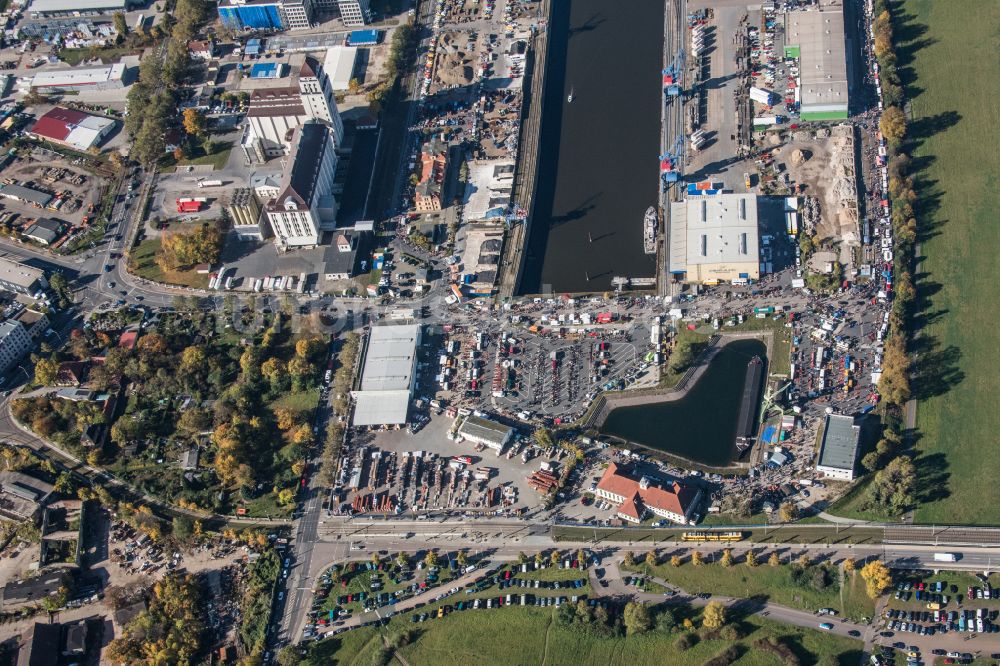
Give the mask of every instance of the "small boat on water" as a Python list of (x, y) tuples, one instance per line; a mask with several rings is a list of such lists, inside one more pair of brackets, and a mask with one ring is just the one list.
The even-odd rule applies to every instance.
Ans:
[(650, 206), (645, 213), (644, 217), (643, 238), (644, 250), (646, 254), (656, 254), (656, 243), (658, 227), (658, 215), (655, 206)]
[(567, 98), (567, 103), (572, 103), (574, 99), (574, 91), (572, 86)]

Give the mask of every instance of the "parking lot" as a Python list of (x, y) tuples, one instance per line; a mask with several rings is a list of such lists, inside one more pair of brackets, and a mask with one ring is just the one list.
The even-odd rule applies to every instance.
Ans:
[(455, 443), (449, 435), (455, 421), (447, 415), (433, 413), (422, 427), (364, 432), (355, 435), (348, 462), (342, 473), (344, 493), (331, 509), (331, 513), (391, 513), (448, 511), (465, 512), (478, 515), (514, 515), (540, 506), (542, 497), (526, 486), (526, 477), (538, 468), (543, 456), (521, 456), (532, 446), (528, 440), (520, 440), (499, 456), (491, 450), (478, 449), (470, 442)]

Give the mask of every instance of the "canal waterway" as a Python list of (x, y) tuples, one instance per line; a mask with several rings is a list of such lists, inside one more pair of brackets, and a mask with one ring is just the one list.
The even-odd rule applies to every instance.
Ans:
[(730, 342), (713, 358), (704, 373), (682, 398), (674, 401), (617, 408), (610, 412), (601, 429), (602, 433), (620, 438), (704, 465), (719, 467), (727, 466), (738, 458), (735, 443), (738, 415), (748, 362), (755, 354), (766, 360), (766, 345), (759, 340), (747, 339)]
[(520, 293), (602, 292), (610, 289), (613, 276), (652, 277), (655, 272), (655, 255), (644, 254), (642, 231), (644, 210), (656, 203), (658, 188), (658, 159), (662, 96), (664, 0), (631, 0), (622, 3), (605, 0), (555, 0), (550, 19), (537, 181), (531, 212), (532, 223)]

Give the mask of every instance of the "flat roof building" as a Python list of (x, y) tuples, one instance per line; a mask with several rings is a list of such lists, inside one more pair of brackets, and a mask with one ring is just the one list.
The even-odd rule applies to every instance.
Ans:
[[(221, 0), (218, 5), (218, 13), (220, 21), (232, 29), (239, 30), (247, 29), (260, 30), (282, 30), (286, 27), (283, 16), (280, 0)], [(248, 42), (248, 55), (250, 45)]]
[(28, 11), (33, 18), (93, 15), (110, 14), (118, 11), (127, 12), (134, 4), (128, 0), (70, 0), (33, 0)]
[(261, 213), (261, 208), (252, 188), (246, 187), (234, 190), (227, 210), (235, 233), (240, 240), (263, 240), (265, 236), (265, 230), (264, 217)]
[(39, 139), (50, 141), (80, 151), (85, 151), (100, 144), (116, 125), (116, 120), (61, 107), (55, 107), (38, 119), (29, 133)]
[(48, 287), (44, 271), (9, 259), (0, 257), (0, 289), (33, 296)]
[(515, 167), (514, 160), (485, 160), (469, 162), (469, 173), (464, 195), (463, 216), (466, 221), (480, 221), (491, 220), (499, 223), (504, 221), (506, 213), (511, 202)]
[(358, 49), (350, 46), (335, 46), (327, 49), (326, 55), (324, 60), (323, 69), (329, 79), (331, 89), (337, 91), (348, 90), (350, 82), (354, 75)]
[(830, 414), (826, 416), (818, 463), (815, 469), (828, 478), (850, 481), (854, 479), (855, 464), (859, 449), (860, 435), (860, 426), (856, 425), (853, 417), (844, 415)]
[[(350, 33), (348, 40), (348, 44), (352, 46), (370, 46), (377, 45), (381, 39), (381, 31), (377, 30), (369, 29), (367, 30), (356, 30)], [(367, 5), (367, 0), (364, 0), (364, 4)], [(349, 2), (352, 0), (346, 0)]]
[(493, 450), (499, 455), (512, 438), (514, 431), (511, 427), (486, 418), (473, 415), (468, 415), (458, 429), (458, 435), (462, 438), (469, 441), (484, 445)]
[(398, 425), (406, 422), (409, 405), (416, 379), (417, 350), (421, 341), (421, 328), (419, 324), (391, 325), (373, 326), (367, 340), (363, 356), (361, 377), (358, 390), (352, 392), (355, 402), (353, 421), (354, 426), (373, 425)]
[(28, 92), (32, 87), (43, 93), (49, 93), (88, 90), (110, 90), (124, 87), (128, 68), (122, 63), (102, 67), (92, 68), (77, 68), (65, 70), (50, 70), (38, 73), (32, 76), (19, 79), (18, 86), (23, 92)]
[(844, 17), (842, 0), (823, 0), (817, 8), (800, 11), (789, 11), (785, 13), (785, 40), (784, 57), (799, 59), (800, 116), (803, 121), (847, 119), (849, 112), (849, 87)]
[[(367, 24), (370, 19), (370, 13), (369, 0), (336, 0), (342, 20), (345, 26), (350, 27), (355, 27)], [(355, 43), (353, 39), (353, 35), (361, 32), (370, 32), (368, 31), (355, 31), (352, 35), (352, 44)]]
[(739, 279), (758, 279), (760, 275), (759, 235), (756, 195), (751, 194), (718, 194), (714, 195), (691, 197), (671, 204), (668, 271), (676, 275), (684, 274), (687, 282), (706, 283), (728, 282)]
[(4, 373), (19, 362), (33, 347), (33, 340), (24, 325), (19, 321), (12, 319), (8, 319), (0, 323), (0, 373)]

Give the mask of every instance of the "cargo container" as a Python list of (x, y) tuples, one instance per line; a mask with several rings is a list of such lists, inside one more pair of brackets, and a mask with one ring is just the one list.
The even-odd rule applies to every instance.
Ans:
[(203, 204), (207, 203), (207, 199), (203, 197), (197, 197), (193, 198), (180, 198), (176, 199), (177, 212), (185, 213), (190, 212), (197, 212), (201, 210)]

